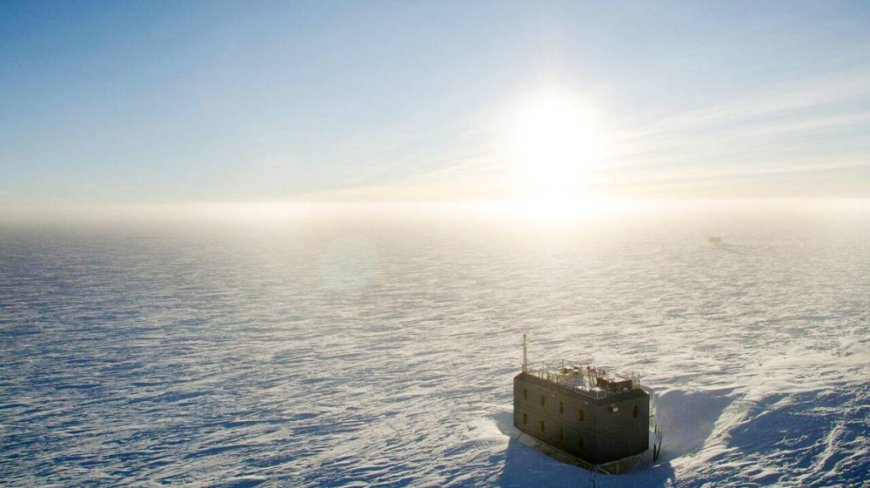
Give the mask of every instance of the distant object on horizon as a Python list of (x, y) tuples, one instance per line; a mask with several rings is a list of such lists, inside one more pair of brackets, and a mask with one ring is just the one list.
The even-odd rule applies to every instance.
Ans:
[(713, 244), (719, 244), (723, 241), (722, 240), (720, 236), (709, 236), (708, 239), (708, 243)]
[[(514, 377), (514, 426), (522, 432), (543, 443), (544, 452), (593, 470), (610, 474), (625, 473), (636, 464), (638, 457), (649, 449), (651, 407), (649, 394), (641, 387), (638, 375), (634, 374), (624, 377), (608, 373), (603, 370), (564, 361), (534, 369), (528, 368), (526, 338), (524, 334), (523, 339), (523, 371)], [(661, 433), (656, 429), (653, 445), (653, 459), (657, 459), (661, 446)]]

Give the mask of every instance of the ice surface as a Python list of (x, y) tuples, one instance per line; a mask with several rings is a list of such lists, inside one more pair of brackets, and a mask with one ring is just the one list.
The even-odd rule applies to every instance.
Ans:
[(868, 477), (870, 274), (870, 215), (802, 222), (757, 219), (716, 222), (723, 244), (708, 245), (709, 224), (691, 219), (613, 224), (576, 223), (555, 228), (489, 223), (333, 220), (329, 222), (291, 222), (267, 228), (204, 227), (187, 230), (147, 227), (0, 227), (0, 483), (7, 486), (168, 483), (231, 486), (589, 486), (591, 473), (548, 457), (518, 441), (511, 425), (511, 378), (521, 368), (521, 334), (529, 333), (531, 360), (566, 358), (643, 373), (643, 382), (658, 391), (658, 423), (665, 433), (661, 462), (624, 476), (596, 476), (596, 486), (860, 486)]

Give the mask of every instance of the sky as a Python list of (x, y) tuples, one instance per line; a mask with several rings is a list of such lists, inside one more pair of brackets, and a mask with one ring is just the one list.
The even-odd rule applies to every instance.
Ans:
[(870, 5), (866, 2), (585, 2), (511, 1), (353, 2), (0, 1), (0, 205), (10, 206), (301, 201), (466, 201), (548, 197), (685, 198), (868, 198), (870, 191)]

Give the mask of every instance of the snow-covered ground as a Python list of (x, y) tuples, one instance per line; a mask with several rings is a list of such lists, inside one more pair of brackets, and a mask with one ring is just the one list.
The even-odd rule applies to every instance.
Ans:
[[(870, 215), (865, 213), (794, 214), (789, 218), (719, 214), (715, 223), (694, 217), (613, 222), (574, 221), (548, 225), (456, 217), (428, 221), (314, 218), (256, 226), (206, 225), (185, 229), (149, 225), (48, 227), (0, 226), (0, 484), (7, 486), (118, 484), (337, 486), (590, 486), (591, 473), (553, 460), (517, 441), (511, 431), (511, 379), (521, 365), (521, 333), (528, 332), (532, 360), (566, 358), (640, 372), (659, 397), (657, 422), (665, 432), (662, 461), (624, 476), (596, 476), (594, 486), (861, 486), (870, 474)], [(721, 233), (724, 243), (708, 245), (707, 235)]]

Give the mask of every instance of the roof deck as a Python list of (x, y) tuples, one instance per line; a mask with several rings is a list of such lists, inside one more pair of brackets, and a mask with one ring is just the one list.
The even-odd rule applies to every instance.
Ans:
[(535, 367), (529, 367), (523, 372), (535, 377), (579, 392), (594, 399), (599, 399), (637, 389), (641, 389), (639, 374), (633, 372), (627, 375), (622, 375), (603, 369), (562, 360), (559, 362), (539, 365)]

